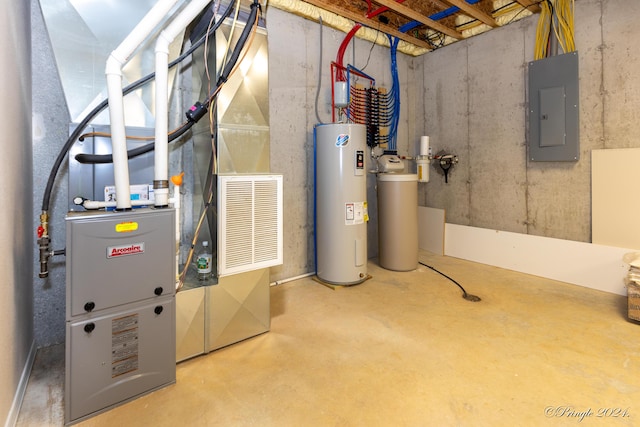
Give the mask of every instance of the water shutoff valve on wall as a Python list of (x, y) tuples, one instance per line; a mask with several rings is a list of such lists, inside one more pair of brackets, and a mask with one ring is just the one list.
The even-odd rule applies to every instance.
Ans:
[(448, 183), (448, 175), (450, 170), (454, 165), (458, 163), (458, 159), (457, 155), (451, 154), (447, 154), (442, 151), (442, 154), (438, 154), (432, 157), (434, 161), (438, 162), (439, 167), (443, 174), (445, 178), (445, 183)]

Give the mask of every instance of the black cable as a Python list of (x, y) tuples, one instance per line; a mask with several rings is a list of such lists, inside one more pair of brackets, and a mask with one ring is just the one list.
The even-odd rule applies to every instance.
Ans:
[(364, 71), (367, 66), (368, 66), (373, 48), (374, 48), (378, 38), (379, 33), (380, 23), (378, 23), (378, 27), (376, 30), (376, 37), (372, 43), (369, 52), (368, 57), (366, 63), (362, 69), (361, 67), (361, 71)]
[[(530, 7), (538, 5), (547, 0), (541, 0), (537, 2), (529, 4), (529, 5), (524, 7), (517, 13), (505, 24), (503, 25), (507, 25), (514, 21), (524, 10), (528, 10)], [(495, 11), (502, 9), (503, 8), (499, 8)]]
[[(112, 154), (99, 155), (93, 154), (82, 153), (75, 156), (75, 160), (83, 164), (108, 164), (113, 162), (113, 158)], [(151, 142), (143, 146), (133, 149), (127, 151), (127, 158), (131, 159), (155, 150), (155, 142)], [(170, 134), (168, 140), (169, 143), (180, 137), (196, 123), (192, 121), (190, 121), (185, 123), (175, 131)]]
[[(515, 5), (519, 5), (523, 8), (516, 14), (516, 16), (520, 14), (523, 10), (527, 10), (531, 7), (536, 6), (545, 1), (547, 0), (539, 0), (537, 1), (532, 3), (526, 6), (525, 6), (521, 4), (516, 1), (513, 1), (509, 3), (504, 4), (504, 5), (493, 10), (492, 11), (491, 13), (494, 14), (502, 10), (512, 6)], [(511, 22), (512, 22), (512, 18), (507, 24)]]
[[(90, 112), (83, 119), (74, 130), (63, 146), (52, 167), (43, 196), (42, 207), (41, 211), (48, 211), (49, 207), (51, 194), (58, 171), (68, 152), (92, 119), (107, 107), (109, 99), (105, 99)], [(203, 35), (197, 43), (169, 64), (169, 68), (175, 66), (193, 53), (193, 51), (203, 44), (207, 37), (216, 31), (224, 20), (230, 15), (233, 9), (233, 2), (230, 2), (221, 19), (214, 25), (209, 33)], [(135, 90), (155, 77), (155, 71), (133, 83), (123, 89), (123, 96)]]
[(216, 88), (211, 92), (210, 97), (216, 92), (218, 87), (226, 82), (238, 59), (244, 45), (251, 32), (254, 23), (257, 19), (257, 14), (260, 9), (261, 13), (261, 6), (258, 0), (255, 0), (251, 5), (251, 10), (245, 26), (228, 62), (226, 64), (216, 84)]
[[(514, 21), (516, 17), (520, 15), (524, 10), (528, 10), (529, 7), (535, 6), (541, 3), (546, 1), (550, 3), (550, 0), (539, 0), (538, 2), (530, 4), (526, 6), (522, 6), (519, 12), (518, 12), (506, 23), (501, 26), (507, 25)], [(493, 10), (491, 13), (492, 15), (501, 10), (511, 6), (515, 4), (520, 4), (519, 2), (513, 1)], [(474, 19), (455, 26), (456, 29), (467, 25), (471, 23), (479, 21), (478, 19)]]
[[(221, 84), (225, 82), (234, 66), (237, 61), (255, 21), (257, 19), (254, 5), (260, 6), (257, 0), (252, 6), (252, 13), (249, 17), (245, 29), (247, 34), (243, 32), (235, 47), (229, 62), (220, 77), (224, 76), (223, 82), (222, 80), (211, 93), (215, 93), (215, 89)], [(75, 158), (79, 163), (88, 164), (107, 164), (113, 162), (112, 154), (99, 155), (82, 153), (75, 156)], [(127, 151), (127, 159), (134, 158), (155, 150), (155, 143), (152, 142), (141, 147), (133, 149)], [(169, 143), (180, 137), (195, 124), (197, 120), (191, 120), (184, 124), (177, 130), (169, 135)], [(214, 27), (214, 30), (218, 28), (222, 20), (219, 20)], [(193, 47), (186, 52), (193, 53)], [(209, 103), (210, 99), (206, 102)]]
[(462, 290), (463, 294), (463, 298), (469, 301), (476, 302), (481, 301), (480, 297), (470, 294), (468, 294), (464, 288), (456, 281), (447, 275), (441, 272), (435, 268), (431, 266), (419, 261), (419, 264), (424, 266), (434, 271), (439, 274), (448, 279), (455, 284)]
[(549, 28), (547, 39), (546, 55), (545, 56), (549, 57), (549, 50), (551, 46), (551, 42), (553, 35), (553, 30), (554, 26), (553, 17), (555, 13), (553, 4), (550, 0), (546, 0), (550, 9)]

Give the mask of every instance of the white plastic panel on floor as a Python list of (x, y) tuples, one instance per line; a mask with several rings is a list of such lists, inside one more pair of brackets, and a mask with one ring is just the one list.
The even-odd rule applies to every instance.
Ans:
[(451, 224), (447, 223), (445, 227), (445, 255), (556, 280), (620, 295), (627, 295), (624, 280), (630, 267), (621, 260), (625, 254), (634, 250), (622, 248), (494, 230)]
[(444, 255), (445, 221), (445, 210), (420, 206), (418, 208), (418, 222), (419, 244), (419, 248), (423, 249), (435, 254)]

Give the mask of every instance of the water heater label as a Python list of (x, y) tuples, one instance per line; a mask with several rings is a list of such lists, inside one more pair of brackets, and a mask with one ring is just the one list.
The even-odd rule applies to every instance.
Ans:
[(349, 141), (349, 137), (350, 138), (348, 134), (339, 134), (336, 139), (336, 144), (335, 142), (336, 147), (343, 147), (347, 145)]
[(345, 217), (346, 221), (353, 221), (354, 219), (355, 214), (354, 213), (354, 204), (352, 203), (347, 203), (345, 206)]
[(366, 202), (353, 202), (345, 204), (345, 225), (351, 225), (362, 224), (365, 220)]
[(130, 255), (141, 254), (145, 252), (145, 244), (142, 242), (127, 245), (115, 246), (111, 246), (107, 248), (107, 258), (114, 258), (122, 256)]

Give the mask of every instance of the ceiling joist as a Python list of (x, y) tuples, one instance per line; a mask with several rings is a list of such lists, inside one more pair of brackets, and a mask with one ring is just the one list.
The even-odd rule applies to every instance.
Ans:
[(304, 0), (305, 2), (339, 15), (366, 26), (383, 32), (390, 35), (397, 37), (404, 41), (430, 50), (432, 47), (429, 43), (401, 32), (390, 26), (383, 24), (379, 21), (367, 18), (364, 16), (351, 11), (347, 9), (338, 7), (329, 2), (322, 0)]
[(374, 0), (379, 4), (387, 7), (391, 10), (395, 11), (404, 16), (413, 20), (420, 22), (426, 26), (437, 31), (459, 40), (463, 38), (463, 35), (459, 32), (443, 25), (425, 16), (394, 0)]
[(525, 8), (534, 13), (537, 13), (541, 11), (541, 9), (539, 5), (538, 6), (539, 1), (529, 0), (516, 0), (517, 2)]
[[(419, 54), (444, 46), (457, 40), (472, 36), (528, 16), (532, 13), (540, 12), (539, 0), (352, 0), (271, 0), (271, 5), (275, 2), (276, 6), (315, 20), (318, 15), (313, 15), (304, 8), (319, 8), (343, 18), (344, 24), (336, 22), (333, 26), (347, 32), (342, 26), (355, 22), (375, 31), (379, 31), (402, 40), (408, 44), (400, 44)], [(386, 37), (380, 39), (376, 38), (376, 42), (383, 44)], [(370, 33), (366, 32), (365, 38), (370, 37)]]
[(477, 19), (485, 24), (490, 26), (495, 29), (498, 25), (494, 19), (489, 15), (483, 12), (474, 6), (470, 5), (466, 1), (462, 0), (447, 0), (447, 2), (459, 8), (467, 14), (473, 18)]

